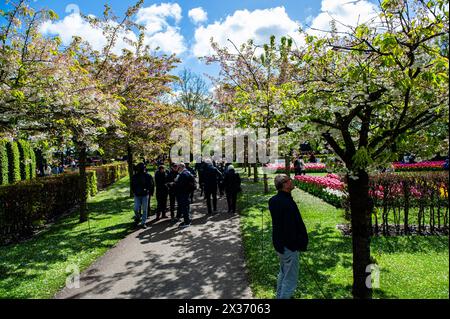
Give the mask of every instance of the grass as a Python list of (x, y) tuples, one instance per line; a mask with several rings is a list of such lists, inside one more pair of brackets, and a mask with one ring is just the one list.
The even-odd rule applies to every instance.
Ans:
[(27, 241), (13, 245), (0, 247), (0, 298), (51, 298), (65, 285), (66, 279), (73, 266), (78, 267), (80, 273), (116, 243), (127, 235), (133, 228), (132, 214), (133, 200), (129, 196), (128, 178), (123, 178), (105, 191), (100, 192), (88, 201), (88, 207), (90, 214), (90, 222), (78, 223), (78, 212), (60, 220), (46, 231)]
[[(343, 210), (334, 207), (311, 195), (297, 189), (293, 193), (294, 198), (298, 204), (309, 234), (310, 242), (307, 252), (301, 254), (298, 286), (294, 297), (303, 299), (330, 298), (351, 298), (352, 272), (352, 251), (351, 238), (344, 237), (335, 225), (345, 223)], [(449, 298), (449, 268), (448, 237), (429, 236), (425, 237), (415, 236), (404, 236), (402, 237), (381, 237), (373, 238), (371, 244), (371, 252), (380, 269), (379, 288), (374, 290), (374, 298)], [(264, 196), (262, 181), (257, 184), (244, 180), (242, 193), (239, 199), (239, 206), (241, 210), (241, 228), (250, 276), (250, 285), (256, 298), (274, 298), (279, 262), (271, 241), (271, 220), (267, 205), (268, 200), (276, 191), (271, 184), (269, 194)]]

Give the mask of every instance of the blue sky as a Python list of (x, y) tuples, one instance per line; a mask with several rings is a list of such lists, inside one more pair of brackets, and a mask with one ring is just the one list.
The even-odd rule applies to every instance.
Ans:
[[(328, 29), (331, 17), (351, 25), (371, 18), (376, 8), (375, 0), (287, 0), (283, 1), (273, 0), (253, 0), (189, 1), (185, 0), (171, 1), (156, 1), (146, 0), (142, 9), (134, 19), (147, 27), (147, 43), (154, 47), (158, 46), (167, 53), (176, 53), (183, 61), (175, 72), (182, 68), (187, 67), (200, 74), (207, 73), (213, 75), (217, 74), (217, 67), (205, 66), (197, 57), (210, 53), (209, 40), (211, 36), (222, 45), (229, 45), (227, 38), (238, 44), (252, 38), (257, 42), (267, 42), (271, 34), (291, 36), (299, 45), (303, 41), (296, 31), (299, 26), (314, 33), (316, 29)], [(105, 1), (109, 4), (116, 15), (121, 16), (134, 1), (126, 0), (99, 1), (95, 0), (31, 0), (32, 6), (36, 8), (44, 7), (53, 9), (59, 16), (60, 20), (43, 25), (42, 30), (44, 34), (61, 36), (64, 42), (68, 42), (73, 35), (79, 35), (87, 39), (94, 46), (102, 46), (102, 35), (89, 28), (77, 14), (77, 9), (86, 14), (101, 15)], [(1, 0), (0, 8), (5, 8), (5, 0)], [(119, 53), (124, 43), (119, 43), (117, 49)]]

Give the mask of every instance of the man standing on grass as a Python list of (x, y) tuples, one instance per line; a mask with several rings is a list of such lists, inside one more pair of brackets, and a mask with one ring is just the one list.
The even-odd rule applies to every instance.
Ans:
[(290, 299), (294, 293), (297, 285), (299, 266), (299, 251), (306, 251), (308, 243), (308, 237), (306, 229), (298, 208), (292, 197), (291, 192), (295, 188), (291, 178), (284, 174), (276, 175), (274, 182), (278, 193), (269, 200), (269, 208), (272, 218), (272, 233), (273, 245), (279, 256), (280, 260), (280, 271), (278, 276), (276, 298), (279, 299)]
[[(139, 163), (136, 168), (137, 173), (132, 176), (131, 181), (131, 190), (134, 195), (134, 202), (135, 222), (138, 223), (141, 219), (141, 227), (146, 228), (145, 224), (147, 219), (148, 208), (148, 204), (150, 199), (154, 192), (154, 185), (153, 178), (149, 174), (145, 172), (145, 167), (144, 163)], [(140, 214), (141, 208), (143, 212), (142, 217)]]

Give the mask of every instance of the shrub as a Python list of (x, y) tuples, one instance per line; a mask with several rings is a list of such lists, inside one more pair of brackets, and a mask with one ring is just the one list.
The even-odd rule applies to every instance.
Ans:
[(119, 163), (115, 163), (99, 166), (94, 166), (86, 168), (89, 171), (95, 171), (96, 175), (97, 185), (97, 189), (100, 190), (105, 188), (114, 183), (118, 180), (127, 175), (127, 162), (121, 162)]
[(19, 151), (19, 158), (20, 172), (21, 180), (31, 179), (30, 166), (30, 162), (31, 160), (29, 151), (30, 147), (27, 141), (21, 140), (20, 139), (17, 143)]
[(8, 158), (7, 154), (6, 145), (7, 142), (4, 140), (0, 140), (0, 185), (3, 185), (8, 184)]
[(20, 169), (20, 158), (19, 149), (17, 144), (18, 143), (14, 141), (12, 142), (8, 142), (6, 145), (8, 160), (8, 177), (9, 183), (14, 183), (21, 180)]
[[(80, 196), (82, 189), (82, 180), (79, 174), (69, 172), (62, 174), (48, 177), (38, 178), (30, 180), (20, 181), (14, 184), (0, 186), (0, 235), (3, 242), (6, 238), (13, 239), (31, 233), (36, 225), (45, 223), (71, 209), (76, 205), (80, 203)], [(87, 183), (87, 196), (95, 196), (100, 188), (98, 187), (99, 183), (96, 173), (100, 172), (109, 178), (108, 182), (112, 183), (116, 181), (113, 177), (126, 175), (126, 164), (118, 163), (97, 167), (94, 169), (90, 168), (86, 173)]]
[(67, 174), (63, 175), (22, 181), (10, 185), (0, 186), (0, 234), (4, 237), (13, 236), (13, 237), (31, 233), (35, 225), (49, 220), (61, 214), (74, 207), (80, 200), (79, 196), (81, 189), (81, 180), (79, 174)]
[(31, 178), (35, 178), (36, 176), (36, 156), (34, 151), (32, 147), (30, 147), (30, 156), (31, 162), (30, 160), (29, 166), (30, 174)]

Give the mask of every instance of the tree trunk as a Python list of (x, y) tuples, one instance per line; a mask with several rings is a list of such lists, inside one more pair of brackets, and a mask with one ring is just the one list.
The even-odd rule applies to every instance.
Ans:
[(81, 198), (80, 207), (80, 222), (84, 222), (88, 220), (87, 203), (87, 186), (86, 163), (86, 146), (83, 144), (79, 144), (79, 172), (81, 180), (82, 185), (81, 186), (81, 195), (80, 193)]
[(251, 170), (251, 165), (252, 164), (248, 163), (248, 177), (251, 177), (251, 173), (252, 175)]
[(254, 176), (253, 180), (256, 184), (257, 183), (259, 179), (258, 176), (258, 168), (257, 163), (254, 163), (253, 166), (253, 170)]
[(127, 153), (128, 171), (130, 187), (130, 198), (134, 196), (133, 195), (131, 188), (131, 179), (133, 175), (133, 156), (132, 149), (130, 145), (128, 145), (127, 148)]
[(371, 264), (370, 251), (370, 236), (371, 224), (369, 211), (370, 207), (368, 189), (369, 191), (369, 180), (367, 172), (363, 171), (359, 171), (357, 180), (348, 177), (348, 187), (350, 200), (352, 235), (353, 261), (353, 287), (352, 291), (354, 299), (371, 299), (372, 295), (372, 290), (366, 286), (366, 278), (371, 274), (366, 272), (366, 267)]
[(289, 176), (290, 178), (290, 156), (287, 154), (286, 153), (284, 160), (285, 158), (285, 174)]
[(269, 193), (268, 181), (268, 177), (266, 173), (263, 174), (264, 186), (264, 193), (267, 194)]

